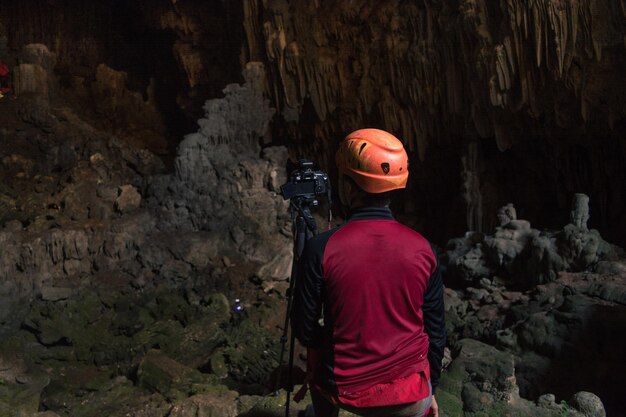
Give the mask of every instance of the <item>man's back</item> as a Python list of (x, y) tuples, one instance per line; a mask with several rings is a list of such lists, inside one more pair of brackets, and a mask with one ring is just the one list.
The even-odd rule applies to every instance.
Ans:
[(437, 261), (430, 245), (420, 234), (396, 221), (387, 207), (368, 207), (355, 211), (346, 225), (312, 238), (308, 243), (303, 258), (301, 274), (302, 284), (294, 308), (294, 324), (296, 329), (306, 328), (304, 321), (312, 322), (312, 317), (321, 306), (317, 304), (324, 302), (324, 329), (308, 333), (318, 340), (307, 340), (307, 335), (301, 333), (297, 336), (307, 345), (321, 348), (322, 360), (316, 377), (323, 386), (341, 395), (367, 390), (377, 384), (393, 381), (422, 371), (427, 367), (428, 337), (425, 332), (422, 308), (430, 278), (437, 268)]
[(436, 259), (428, 242), (418, 233), (396, 221), (379, 208), (370, 208), (357, 213), (349, 222), (330, 237), (324, 251), (323, 266), (328, 316), (325, 321), (333, 328), (334, 374), (339, 391), (353, 392), (368, 388), (374, 384), (407, 376), (425, 368), (428, 345), (428, 338), (424, 332), (421, 307), (429, 278), (436, 267)]

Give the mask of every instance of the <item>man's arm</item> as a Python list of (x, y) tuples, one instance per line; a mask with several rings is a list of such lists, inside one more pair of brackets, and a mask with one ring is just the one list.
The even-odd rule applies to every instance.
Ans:
[[(425, 331), (429, 337), (429, 342), (428, 359), (430, 367), (432, 389), (434, 393), (439, 382), (442, 368), (442, 362), (447, 335), (445, 327), (444, 306), (444, 288), (442, 276), (438, 260), (437, 265), (429, 280), (426, 291), (423, 307), (424, 325)], [(432, 250), (436, 258), (436, 251)]]
[(322, 264), (323, 248), (319, 239), (313, 239), (308, 240), (297, 266), (297, 278), (291, 314), (292, 332), (302, 345), (312, 348), (319, 348), (322, 342), (322, 329), (318, 322), (321, 316), (323, 301), (323, 268)]

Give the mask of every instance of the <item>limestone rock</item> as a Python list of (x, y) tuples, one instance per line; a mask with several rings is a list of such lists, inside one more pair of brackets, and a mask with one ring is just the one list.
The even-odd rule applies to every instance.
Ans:
[(46, 97), (49, 93), (49, 87), (48, 74), (46, 70), (40, 66), (35, 64), (19, 64), (14, 70), (14, 91), (17, 96), (29, 93), (40, 94)]
[(136, 209), (140, 206), (141, 202), (141, 196), (138, 191), (134, 186), (130, 185), (124, 185), (119, 188), (119, 194), (115, 202), (115, 206), (118, 211), (123, 212), (128, 212)]
[(290, 278), (293, 260), (293, 245), (288, 245), (279, 251), (273, 259), (259, 268), (256, 275), (263, 280), (271, 280), (284, 281)]
[(526, 286), (554, 281), (559, 272), (567, 270), (580, 271), (595, 266), (601, 259), (610, 259), (614, 252), (610, 245), (602, 239), (597, 230), (587, 230), (588, 210), (588, 196), (577, 193), (572, 204), (571, 219), (573, 223), (567, 224), (562, 230), (554, 232), (541, 232), (531, 227), (529, 221), (517, 219), (514, 206), (510, 204), (501, 208), (498, 213), (499, 225), (492, 236), (469, 232), (465, 237), (453, 239), (448, 242), (443, 260), (446, 269), (450, 274), (466, 281), (475, 282), (485, 277), (490, 277), (496, 274), (502, 274)]
[[(25, 122), (45, 130), (49, 130), (56, 126), (58, 122), (54, 115), (51, 112), (49, 100), (47, 96), (48, 92), (47, 87), (42, 85), (38, 86), (28, 85), (20, 86), (20, 95), (17, 112), (21, 119)], [(18, 90), (16, 89), (16, 95)]]
[(575, 394), (568, 402), (571, 406), (578, 410), (586, 417), (606, 417), (606, 413), (603, 406), (602, 402), (599, 397), (594, 394), (589, 392), (582, 391)]
[(288, 211), (281, 197), (271, 191), (271, 177), (286, 166), (286, 150), (264, 150), (262, 159), (258, 159), (259, 141), (266, 132), (273, 110), (264, 96), (262, 87), (263, 67), (258, 63), (250, 63), (244, 72), (245, 85), (231, 85), (225, 89), (226, 96), (222, 99), (208, 100), (205, 106), (205, 117), (199, 121), (200, 128), (198, 132), (186, 136), (179, 146), (174, 175), (155, 178), (149, 189), (149, 205), (162, 211), (160, 218), (162, 229), (177, 231), (206, 231), (220, 236), (223, 255), (239, 252), (251, 260), (266, 263), (275, 256), (286, 240), (279, 232), (288, 220)]
[(46, 45), (39, 43), (34, 44), (29, 44), (25, 46), (20, 53), (18, 58), (21, 63), (37, 65), (48, 71), (52, 71), (56, 65), (57, 59), (56, 55), (50, 51)]
[(199, 132), (213, 143), (253, 144), (265, 134), (270, 119), (275, 110), (269, 107), (269, 100), (263, 97), (263, 86), (265, 71), (263, 65), (258, 62), (249, 62), (243, 72), (243, 76), (246, 82), (244, 85), (232, 84), (226, 86), (223, 92), (227, 96), (222, 100), (208, 100), (204, 107), (207, 116), (198, 122), (200, 128)]

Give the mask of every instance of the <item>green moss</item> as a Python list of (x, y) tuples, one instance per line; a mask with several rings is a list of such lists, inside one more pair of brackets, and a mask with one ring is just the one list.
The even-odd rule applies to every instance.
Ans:
[(522, 400), (521, 403), (512, 405), (505, 402), (497, 402), (492, 405), (488, 409), (473, 413), (469, 412), (465, 413), (465, 417), (552, 417), (552, 413), (553, 412), (536, 407), (533, 403)]
[(466, 372), (464, 367), (460, 361), (454, 361), (451, 365), (442, 372), (439, 387), (449, 393), (453, 396), (460, 398), (463, 384), (467, 376)]
[(138, 371), (138, 380), (139, 386), (143, 387), (155, 392), (166, 394), (172, 386), (172, 377), (161, 367), (157, 364), (151, 361), (143, 361)]
[(437, 389), (436, 395), (437, 402), (439, 409), (444, 411), (447, 417), (463, 417), (463, 404), (459, 395), (454, 395), (448, 392), (441, 387)]
[(28, 417), (38, 412), (40, 400), (40, 393), (42, 388), (41, 384), (35, 384), (31, 385), (25, 384), (18, 384), (10, 383), (6, 382), (0, 385), (0, 415), (10, 417)]

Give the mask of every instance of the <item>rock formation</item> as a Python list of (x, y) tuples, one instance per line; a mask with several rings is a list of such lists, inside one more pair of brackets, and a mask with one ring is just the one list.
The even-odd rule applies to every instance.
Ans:
[(521, 285), (526, 287), (553, 281), (561, 271), (582, 271), (594, 267), (599, 261), (613, 259), (620, 250), (603, 240), (597, 230), (589, 230), (586, 223), (589, 218), (589, 197), (583, 194), (576, 194), (573, 199), (570, 222), (559, 232), (540, 231), (531, 227), (529, 221), (517, 219), (516, 211), (512, 203), (500, 208), (497, 216), (500, 223), (492, 236), (468, 231), (465, 237), (454, 239), (448, 242), (444, 258), (449, 274), (468, 282), (477, 282), (484, 278), (491, 278), (496, 275), (515, 280)]
[[(262, 94), (264, 74), (262, 64), (250, 63), (244, 72), (246, 83), (242, 86), (231, 84), (224, 89), (225, 98), (210, 100), (205, 105), (206, 117), (199, 120), (200, 129), (197, 133), (186, 136), (179, 146), (174, 175), (161, 176), (152, 181), (148, 193), (152, 197), (151, 206), (160, 211), (158, 229), (172, 231), (193, 231), (208, 230), (226, 236), (221, 248), (225, 250), (229, 244), (237, 251), (256, 261), (267, 262), (280, 250), (280, 245), (273, 244), (279, 231), (287, 227), (288, 211), (282, 197), (276, 194), (279, 190), (276, 186), (286, 180), (286, 174), (277, 168), (286, 165), (287, 155), (285, 148), (268, 147), (261, 152), (258, 141), (266, 133), (273, 110)], [(265, 241), (265, 245), (258, 245), (259, 236)], [(273, 179), (271, 175), (277, 172), (281, 173)]]
[[(14, 131), (4, 128), (1, 136), (3, 169), (0, 214), (4, 229), (0, 234), (4, 249), (0, 265), (0, 280), (4, 297), (0, 317), (2, 332), (16, 325), (28, 310), (28, 300), (38, 296), (52, 300), (64, 299), (110, 274), (139, 287), (163, 280), (180, 283), (190, 275), (210, 267), (223, 256), (244, 257), (260, 266), (278, 257), (289, 240), (279, 232), (287, 227), (288, 215), (286, 205), (274, 191), (285, 176), (280, 168), (286, 164), (286, 150), (278, 148), (266, 148), (261, 159), (259, 147), (251, 145), (265, 133), (271, 112), (260, 92), (263, 66), (251, 65), (245, 76), (250, 80), (243, 87), (232, 85), (227, 88), (225, 100), (207, 103), (207, 119), (202, 120), (200, 133), (191, 135), (181, 145), (176, 173), (172, 175), (159, 174), (163, 164), (148, 151), (132, 149), (83, 122), (69, 108), (47, 107), (45, 116), (55, 124), (45, 126), (31, 118), (20, 117), (26, 123), (20, 141), (14, 142)], [(19, 115), (22, 108), (34, 109), (30, 98), (45, 96), (41, 91), (25, 97), (21, 93), (13, 103)], [(46, 56), (40, 44), (25, 49), (25, 55)], [(176, 234), (176, 241), (163, 240)], [(266, 112), (251, 112), (264, 107)], [(32, 152), (33, 146), (42, 152)]]

